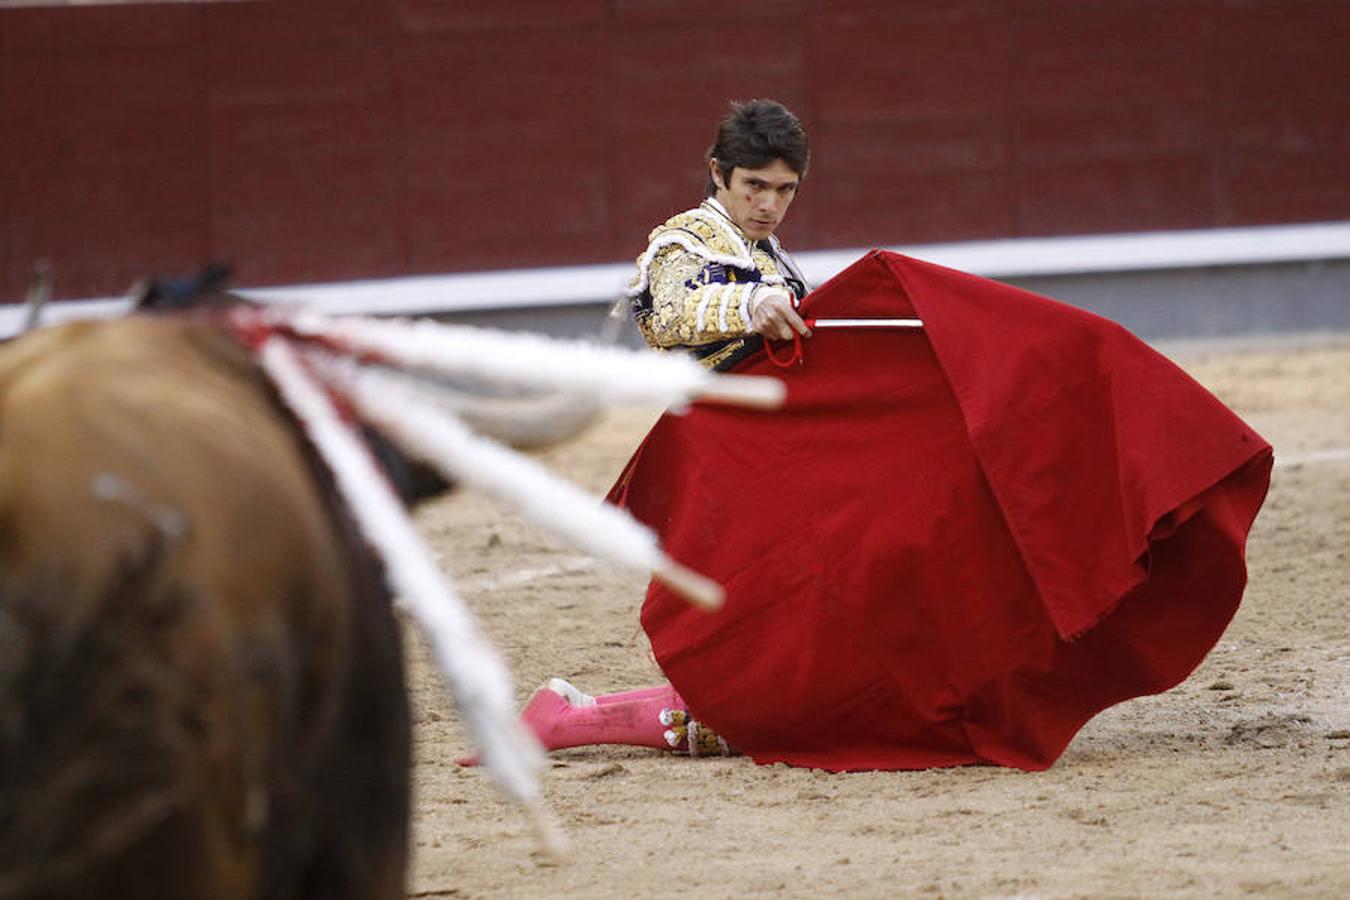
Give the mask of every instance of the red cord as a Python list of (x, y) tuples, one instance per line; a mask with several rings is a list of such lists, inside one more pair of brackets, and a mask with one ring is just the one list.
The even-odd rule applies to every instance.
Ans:
[(786, 357), (775, 357), (772, 347), (772, 341), (766, 336), (764, 340), (764, 347), (766, 355), (771, 363), (781, 369), (788, 369), (795, 365), (800, 364), (803, 360), (803, 348), (800, 334), (794, 332), (792, 338), (792, 349)]

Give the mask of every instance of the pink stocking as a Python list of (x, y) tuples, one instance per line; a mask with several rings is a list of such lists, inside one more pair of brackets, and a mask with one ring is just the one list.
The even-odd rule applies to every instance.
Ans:
[(676, 710), (683, 713), (684, 702), (670, 685), (665, 685), (598, 698), (590, 705), (573, 705), (568, 698), (547, 686), (534, 694), (522, 714), (523, 721), (531, 728), (546, 750), (551, 750), (598, 744), (615, 744), (670, 749), (671, 744), (666, 735), (670, 714), (662, 715), (663, 711)]
[[(692, 756), (727, 755), (732, 752), (718, 735), (690, 718), (682, 697), (668, 684), (593, 697), (561, 679), (554, 678), (532, 696), (522, 713), (522, 719), (547, 751), (600, 744), (614, 744), (669, 749)], [(460, 765), (471, 766), (479, 764), (476, 756), (458, 759)]]

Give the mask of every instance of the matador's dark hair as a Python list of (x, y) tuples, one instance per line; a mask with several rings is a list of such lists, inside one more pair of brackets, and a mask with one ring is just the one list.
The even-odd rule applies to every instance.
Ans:
[[(732, 102), (730, 113), (720, 124), (715, 141), (708, 151), (708, 158), (716, 161), (724, 182), (729, 184), (732, 170), (737, 167), (752, 169), (762, 168), (781, 158), (799, 177), (804, 177), (809, 166), (810, 156), (807, 133), (799, 119), (780, 103), (765, 98), (746, 102)], [(716, 191), (716, 185), (710, 174), (706, 188), (707, 195), (712, 196)]]

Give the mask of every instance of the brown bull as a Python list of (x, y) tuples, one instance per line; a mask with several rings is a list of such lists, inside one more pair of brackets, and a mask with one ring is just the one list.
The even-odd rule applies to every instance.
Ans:
[(0, 348), (0, 898), (144, 898), (403, 897), (407, 840), (409, 729), (397, 624), (377, 567), (343, 514), (326, 474), (248, 353), (221, 331), (197, 320), (136, 318), (40, 331)]

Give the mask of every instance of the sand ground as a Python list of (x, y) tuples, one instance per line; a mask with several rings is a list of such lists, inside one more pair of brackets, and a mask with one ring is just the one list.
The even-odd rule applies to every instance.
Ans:
[[(1270, 492), (1249, 542), (1250, 585), (1236, 619), (1205, 663), (1181, 687), (1123, 704), (1091, 721), (1051, 770), (1033, 774), (990, 767), (837, 775), (782, 766), (760, 767), (744, 758), (692, 760), (646, 750), (591, 748), (554, 753), (543, 788), (574, 845), (571, 858), (555, 863), (542, 854), (523, 814), (500, 798), (481, 772), (455, 766), (468, 741), (415, 635), (409, 643), (416, 736), (415, 848), (410, 893), (414, 897), (1076, 896), (1350, 896), (1350, 334), (1292, 340), (1161, 347), (1276, 445), (1277, 463)], [(659, 681), (636, 619), (646, 578), (592, 560), (476, 496), (460, 493), (421, 510), (418, 522), (512, 668), (520, 701), (549, 676), (561, 675), (595, 693)], [(612, 412), (580, 440), (542, 454), (549, 467), (599, 494), (607, 488), (657, 412)]]

